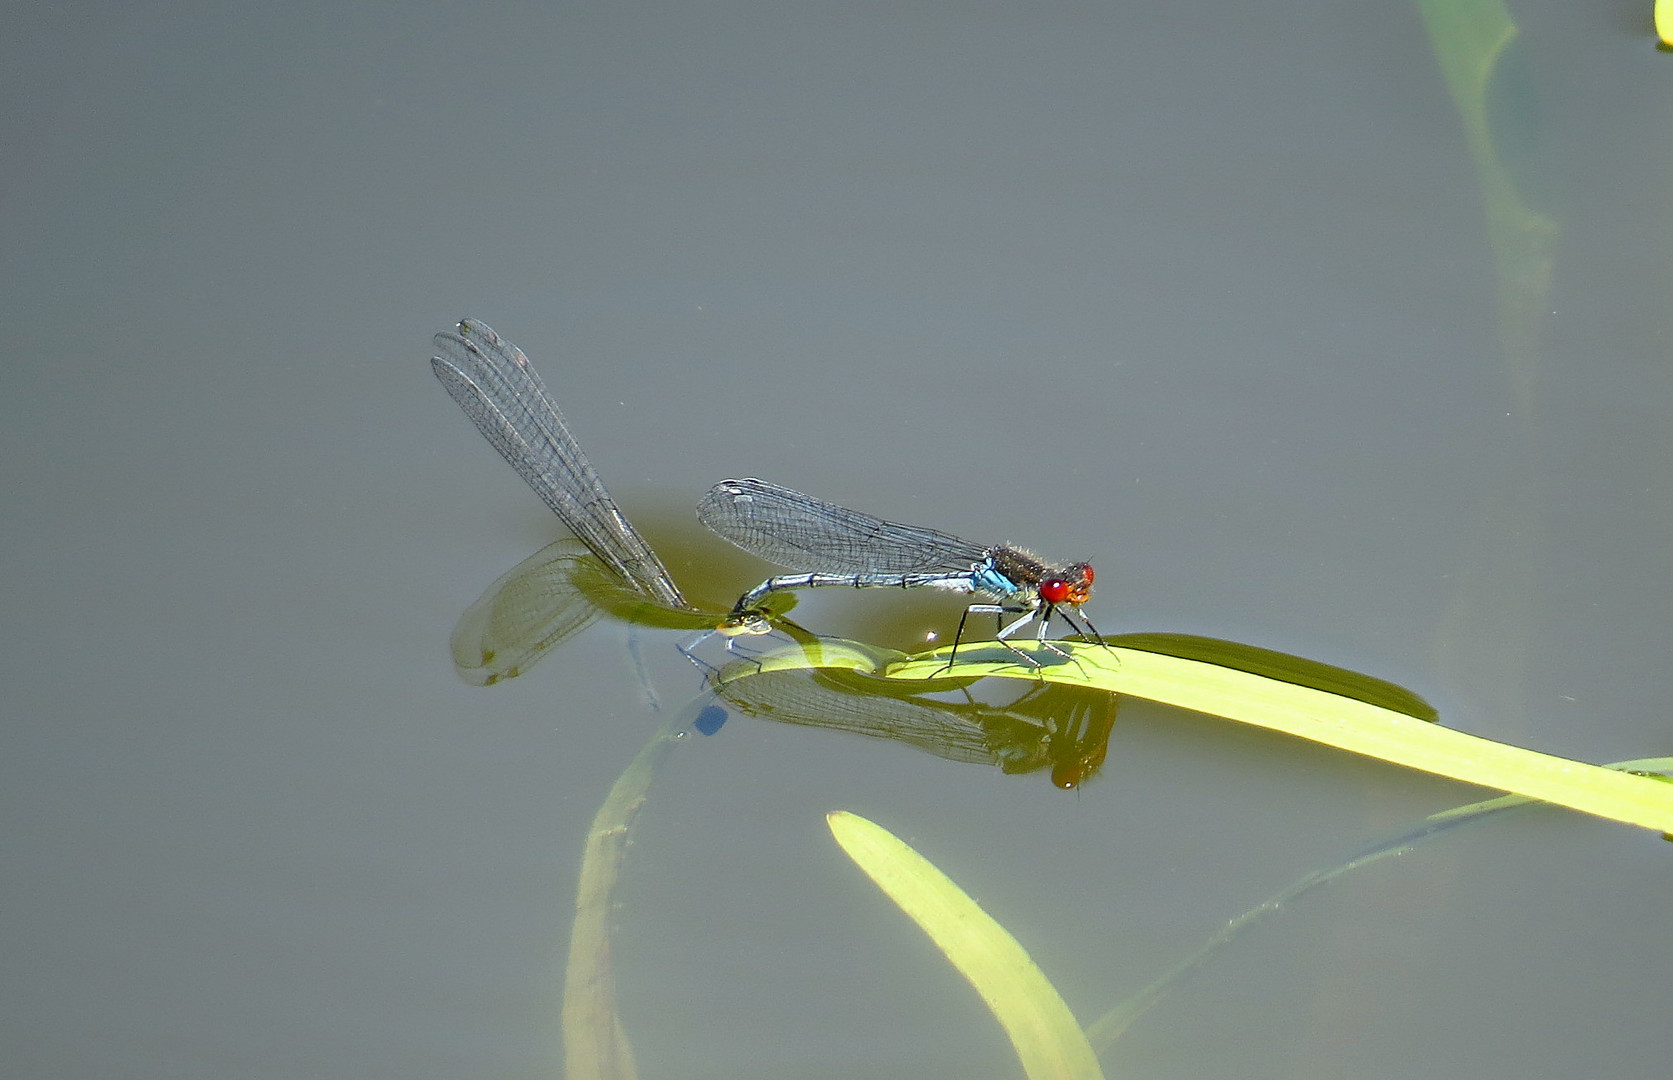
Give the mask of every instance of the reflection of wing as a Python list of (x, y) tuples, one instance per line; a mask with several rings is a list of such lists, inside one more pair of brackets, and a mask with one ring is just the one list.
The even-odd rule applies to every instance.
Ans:
[[(973, 700), (952, 702), (914, 695), (898, 682), (839, 667), (749, 669), (750, 661), (738, 661), (729, 676), (723, 673), (716, 681), (716, 695), (745, 715), (803, 726), (827, 728), (903, 742), (948, 760), (995, 765), (1008, 774), (1023, 774), (1049, 767), (1053, 786), (1072, 790), (1096, 775), (1104, 760), (1117, 709), (1117, 697), (1106, 692), (1044, 683), (1004, 707)], [(836, 642), (817, 639), (799, 644), (805, 649)]]
[[(567, 538), (547, 546), (500, 577), (461, 616), (449, 640), (456, 669), (465, 680), (476, 685), (490, 685), (502, 679), (515, 677), (538, 661), (550, 649), (584, 628), (600, 613), (599, 607), (577, 589), (574, 580), (577, 570), (591, 559), (583, 542)], [(594, 574), (605, 573), (594, 563)]]
[(603, 485), (523, 352), (475, 320), (462, 320), (456, 332), (442, 332), (433, 338), (439, 354), (432, 358), (432, 369), (445, 388), (499, 453), (600, 560), (647, 595), (670, 607), (688, 606), (659, 558), (632, 526)]
[(548, 545), (500, 577), (462, 614), (449, 641), (455, 665), (462, 679), (481, 686), (523, 674), (551, 650), (603, 615), (638, 625), (685, 630), (710, 630), (719, 616), (690, 609), (674, 610), (653, 601), (611, 571), (577, 539), (570, 538)]
[(766, 481), (750, 478), (724, 481), (714, 486), (700, 502), (696, 512), (703, 525), (742, 549), (780, 567), (807, 572), (911, 574), (964, 572), (987, 559), (988, 549), (937, 530), (891, 522), (818, 499)]
[(803, 671), (776, 671), (730, 681), (717, 688), (718, 695), (741, 713), (785, 723), (841, 730), (874, 737), (898, 740), (951, 761), (999, 765), (999, 760), (988, 744), (986, 732), (954, 706), (931, 700), (864, 693), (825, 674)]

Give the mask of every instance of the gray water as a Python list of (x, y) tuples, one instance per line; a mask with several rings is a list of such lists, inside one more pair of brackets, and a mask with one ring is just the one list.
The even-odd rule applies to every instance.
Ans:
[[(470, 601), (562, 529), (472, 430), (428, 374), (429, 335), (468, 313), (529, 351), (603, 475), (693, 596), (723, 605), (762, 575), (699, 530), (689, 508), (719, 478), (755, 474), (876, 513), (1098, 565), (1091, 613), (1105, 632), (1193, 632), (1289, 651), (1411, 685), (1456, 729), (1597, 762), (1673, 751), (1670, 232), (1673, 58), (1651, 45), (1649, 6), (1525, 3), (1483, 98), (1496, 194), (1414, 5), (913, 6), (647, 5), (44, 8), (11, 14), (0, 137), (0, 291), (7, 310), (0, 443), (2, 487), (0, 1072), (36, 1078), (557, 1077), (558, 1009), (581, 842), (595, 808), (634, 752), (702, 688), (673, 631), (634, 631), (663, 714), (650, 710), (621, 625), (600, 621), (521, 677), (484, 690), (456, 677), (446, 638)], [(615, 917), (621, 1009), (645, 1078), (1017, 1076), (1015, 1058), (974, 994), (829, 843), (824, 813), (852, 809), (907, 837), (1014, 931), (1084, 1020), (1136, 990), (1236, 915), (1305, 873), (1483, 791), (1156, 706), (1126, 705), (1102, 776), (1077, 793), (882, 742), (740, 718), (671, 756), (640, 819)], [(1548, 809), (1458, 833), (1307, 895), (1233, 944), (1141, 1020), (1104, 1060), (1111, 1077), (1631, 1077), (1666, 1072), (1673, 848), (1645, 832)], [(806, 599), (796, 617), (819, 630), (908, 648), (956, 623), (956, 602), (852, 594)]]

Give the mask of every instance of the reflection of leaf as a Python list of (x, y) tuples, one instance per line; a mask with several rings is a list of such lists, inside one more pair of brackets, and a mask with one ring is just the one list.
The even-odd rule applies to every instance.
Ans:
[(1102, 1072), (1088, 1042), (1066, 1004), (1018, 942), (945, 875), (907, 845), (876, 824), (849, 812), (829, 813), (828, 823), (839, 845), (928, 936), (977, 991), (1006, 1031), (1030, 1080), (1101, 1080)]
[[(1456, 828), (1479, 823), (1511, 810), (1538, 807), (1539, 803), (1520, 796), (1503, 796), (1431, 815), (1419, 827), (1396, 838), (1374, 844), (1336, 866), (1306, 874), (1259, 905), (1234, 918), (1176, 965), (1127, 1001), (1110, 1010), (1087, 1027), (1088, 1039), (1100, 1054), (1114, 1043), (1139, 1017), (1231, 941), (1266, 916), (1278, 912), (1305, 893), (1361, 867), (1383, 859), (1404, 854), (1435, 837)], [(1673, 770), (1673, 758), (1664, 757), (1612, 763), (1605, 768), (1636, 773)]]

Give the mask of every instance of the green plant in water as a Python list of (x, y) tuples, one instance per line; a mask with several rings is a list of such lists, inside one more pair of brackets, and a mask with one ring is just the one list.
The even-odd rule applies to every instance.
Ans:
[(847, 855), (918, 925), (981, 996), (1010, 1039), (1030, 1080), (1101, 1080), (1103, 1074), (1090, 1044), (1065, 1002), (1019, 943), (948, 877), (892, 833), (860, 816), (837, 810), (826, 817), (834, 837)]
[(1136, 635), (1108, 638), (1108, 646), (1066, 640), (1056, 644), (1069, 658), (1039, 653), (1040, 667), (1025, 666), (997, 647), (961, 646), (954, 680), (943, 678), (950, 649), (895, 660), (862, 646), (817, 640), (732, 665), (717, 678), (727, 695), (732, 684), (786, 669), (841, 667), (923, 688), (989, 677), (1073, 687), (1150, 700), (1307, 739), (1366, 756), (1666, 833), (1673, 833), (1673, 787), (1649, 779), (1472, 736), (1436, 724), (1434, 710), (1415, 694), (1380, 680), (1268, 650), (1182, 635)]
[[(982, 997), (1011, 1040), (1029, 1080), (1102, 1077), (1096, 1056), (1107, 1050), (1136, 1019), (1257, 921), (1278, 911), (1304, 893), (1369, 864), (1406, 853), (1445, 832), (1540, 803), (1521, 796), (1504, 796), (1432, 815), (1414, 831), (1374, 845), (1332, 867), (1309, 873), (1226, 925), (1137, 994), (1107, 1010), (1082, 1031), (1065, 1002), (1016, 940), (938, 869), (882, 827), (851, 813), (836, 810), (826, 818), (843, 851), (921, 928)], [(612, 890), (626, 847), (631, 823), (646, 800), (654, 770), (677, 740), (681, 725), (677, 722), (655, 735), (618, 780), (593, 822), (583, 863), (565, 987), (564, 1024), (567, 1076), (572, 1080), (635, 1080), (633, 1054), (616, 1011), (608, 929)], [(1673, 790), (1673, 783), (1657, 773), (1673, 770), (1673, 757), (1619, 762), (1606, 767)]]

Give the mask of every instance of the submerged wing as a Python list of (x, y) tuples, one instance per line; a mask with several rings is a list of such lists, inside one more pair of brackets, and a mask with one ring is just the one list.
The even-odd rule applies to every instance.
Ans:
[(594, 471), (523, 352), (481, 322), (462, 320), (456, 330), (437, 334), (433, 341), (440, 353), (431, 359), (436, 377), (493, 446), (582, 542), (622, 579), (663, 604), (675, 607), (689, 606), (662, 562), (629, 522)]
[(703, 525), (742, 549), (784, 568), (808, 572), (904, 574), (962, 572), (987, 559), (988, 549), (946, 533), (887, 521), (754, 478), (726, 480), (714, 486), (698, 505), (697, 514)]

